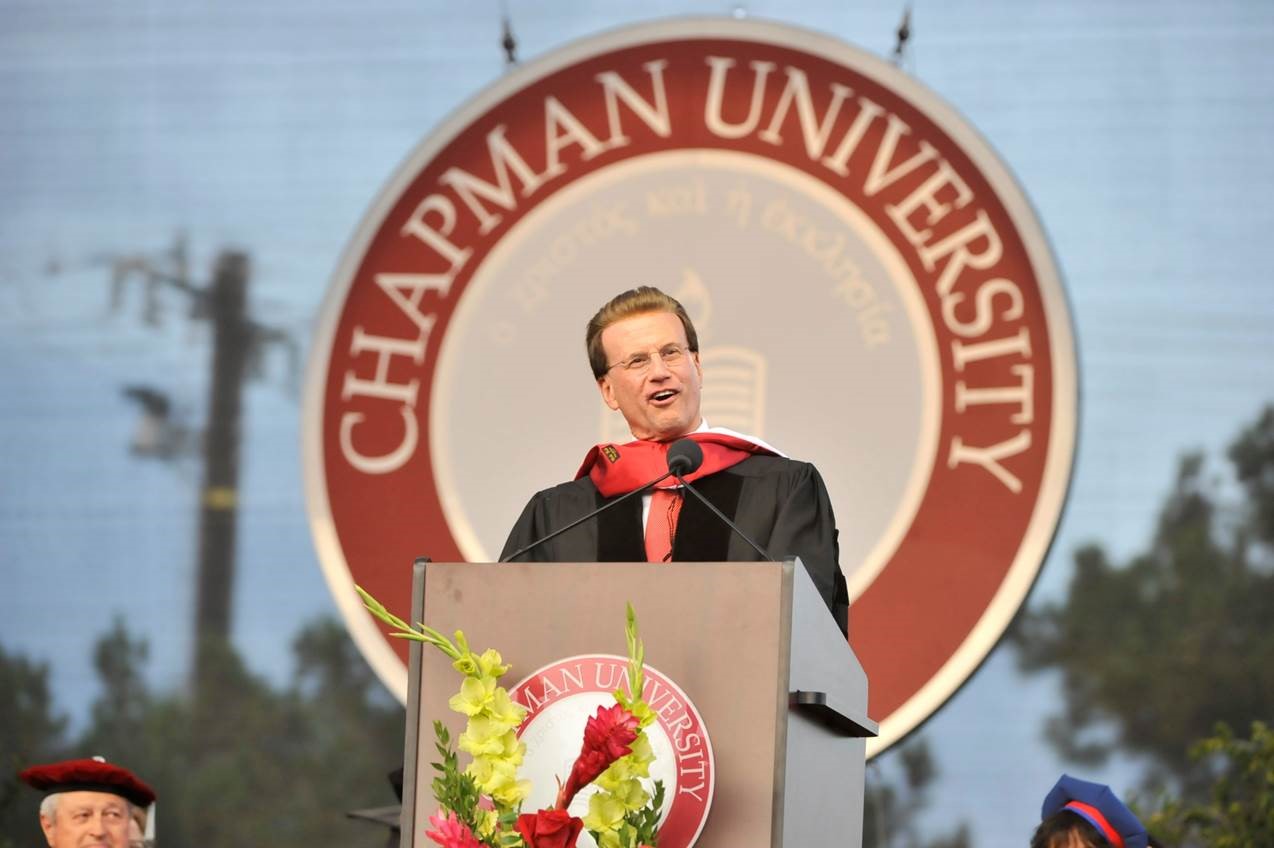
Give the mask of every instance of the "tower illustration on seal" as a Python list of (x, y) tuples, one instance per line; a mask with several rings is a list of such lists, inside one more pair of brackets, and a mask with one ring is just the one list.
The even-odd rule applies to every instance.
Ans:
[[(705, 373), (701, 412), (706, 421), (713, 427), (723, 427), (764, 439), (766, 368), (766, 359), (758, 350), (738, 345), (711, 345), (713, 329), (712, 293), (694, 268), (685, 267), (679, 287), (664, 289), (685, 307), (697, 331), (700, 347), (700, 361)], [(622, 415), (603, 406), (600, 411), (599, 442), (624, 443), (633, 440)]]

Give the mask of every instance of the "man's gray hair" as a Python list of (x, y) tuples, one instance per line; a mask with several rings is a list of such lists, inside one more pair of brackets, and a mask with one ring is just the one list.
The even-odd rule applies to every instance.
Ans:
[[(39, 814), (50, 821), (56, 821), (56, 814), (61, 793), (55, 792), (44, 797), (39, 808)], [(131, 817), (133, 809), (133, 804), (124, 799), (128, 816)]]

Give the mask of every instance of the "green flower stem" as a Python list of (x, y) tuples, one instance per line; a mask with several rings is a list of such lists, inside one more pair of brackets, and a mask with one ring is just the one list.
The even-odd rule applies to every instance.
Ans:
[(411, 629), (407, 623), (393, 614), (380, 602), (373, 596), (355, 583), (355, 589), (362, 600), (365, 608), (374, 616), (392, 628), (410, 631)]
[(644, 643), (640, 640), (636, 616), (630, 601), (626, 606), (626, 618), (625, 631), (629, 664), (630, 699), (635, 702), (642, 700), (642, 694), (644, 686)]

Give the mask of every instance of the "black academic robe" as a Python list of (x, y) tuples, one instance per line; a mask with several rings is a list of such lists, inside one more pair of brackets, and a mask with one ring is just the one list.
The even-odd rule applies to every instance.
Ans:
[[(838, 563), (838, 537), (830, 502), (823, 480), (812, 464), (774, 456), (756, 454), (731, 467), (693, 482), (693, 486), (776, 559), (799, 555), (842, 632), (847, 632), (848, 602), (846, 583)], [(519, 561), (558, 562), (640, 562), (646, 560), (640, 498), (635, 497), (520, 556)], [(506, 541), (501, 559), (606, 503), (590, 479), (585, 477), (537, 493), (526, 506)], [(673, 561), (758, 561), (762, 557), (693, 496), (684, 499), (673, 547)]]

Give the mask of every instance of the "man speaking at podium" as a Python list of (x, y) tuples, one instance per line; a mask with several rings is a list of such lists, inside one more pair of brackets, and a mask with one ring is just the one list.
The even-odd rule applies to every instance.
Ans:
[[(777, 558), (799, 555), (842, 632), (847, 633), (848, 598), (845, 580), (838, 563), (837, 531), (827, 490), (814, 465), (790, 459), (757, 438), (707, 425), (700, 412), (702, 377), (697, 334), (682, 304), (654, 287), (641, 287), (620, 294), (602, 307), (587, 325), (586, 344), (590, 365), (605, 404), (623, 415), (636, 441), (621, 445), (598, 445), (589, 452), (574, 480), (537, 493), (526, 506), (506, 542), (501, 558), (547, 562), (740, 561), (764, 559), (749, 538)], [(631, 492), (642, 489), (669, 471), (669, 445), (687, 436), (702, 449), (702, 463), (682, 477), (741, 529), (741, 536), (695, 497), (687, 497), (676, 479), (664, 479), (638, 497), (632, 497), (551, 538), (544, 538)]]

